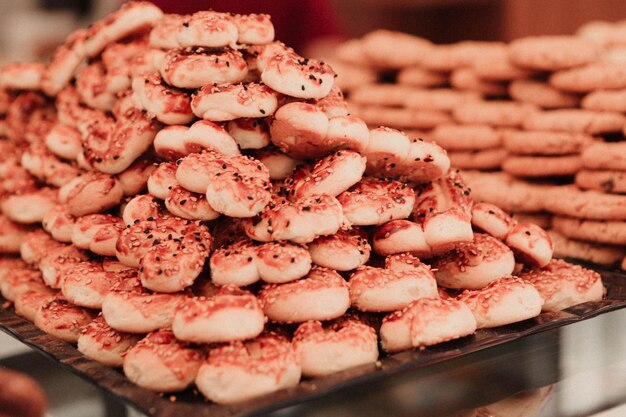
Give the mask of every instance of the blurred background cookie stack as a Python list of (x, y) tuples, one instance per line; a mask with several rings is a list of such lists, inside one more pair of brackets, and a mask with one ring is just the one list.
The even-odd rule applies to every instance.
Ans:
[[(625, 256), (626, 236), (601, 230), (619, 230), (621, 223), (593, 224), (594, 233), (582, 233), (586, 228), (566, 227), (561, 216), (552, 221), (552, 215), (562, 216), (559, 205), (568, 205), (567, 201), (551, 203), (560, 190), (569, 190), (592, 205), (601, 204), (605, 196), (618, 204), (626, 204), (624, 166), (626, 155), (623, 132), (626, 122), (626, 71), (623, 66), (626, 55), (625, 23), (592, 22), (580, 28), (575, 35), (533, 36), (515, 40), (510, 43), (465, 41), (453, 44), (437, 45), (411, 35), (379, 30), (343, 43), (329, 59), (342, 65), (366, 67), (368, 76), (348, 86), (347, 99), (350, 111), (364, 120), (371, 127), (387, 124), (438, 144), (447, 150), (452, 166), (467, 171), (465, 175), (476, 199), (498, 204), (517, 218), (553, 228), (557, 254), (604, 264), (615, 264)], [(615, 213), (592, 221), (624, 221), (621, 215)], [(574, 216), (591, 221), (580, 210)], [(391, 50), (412, 52), (391, 54)]]

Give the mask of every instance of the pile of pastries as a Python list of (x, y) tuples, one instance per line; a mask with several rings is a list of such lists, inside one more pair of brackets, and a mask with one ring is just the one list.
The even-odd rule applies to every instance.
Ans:
[(2, 129), (0, 161), (0, 290), (16, 311), (47, 333), (76, 345), (86, 356), (111, 366), (120, 366), (131, 381), (152, 391), (177, 392), (194, 385), (210, 400), (227, 405), (298, 384), (301, 378), (318, 377), (359, 365), (376, 364), (380, 353), (420, 348), (474, 334), (477, 329), (501, 326), (603, 297), (600, 274), (553, 258), (552, 240), (541, 227), (513, 219), (493, 203), (476, 203), (458, 170), (450, 170), (450, 159), (443, 147), (390, 127), (369, 127), (363, 119), (350, 114), (330, 64), (302, 57), (274, 38), (274, 28), (268, 15), (236, 15), (206, 10), (187, 16), (165, 15), (149, 2), (128, 2), (112, 15), (70, 36), (48, 64), (26, 63), (4, 65), (0, 70)]
[[(626, 143), (624, 139), (626, 104), (626, 21), (616, 23), (592, 22), (581, 27), (573, 36), (536, 36), (519, 39), (510, 43), (466, 41), (447, 45), (435, 45), (424, 39), (402, 33), (379, 30), (341, 44), (327, 60), (342, 69), (337, 82), (348, 91), (349, 110), (372, 127), (383, 124), (434, 142), (446, 149), (453, 167), (471, 172), (464, 174), (476, 200), (495, 203), (521, 221), (532, 222), (550, 230), (557, 256), (577, 258), (610, 266), (622, 262), (626, 255)], [(608, 205), (611, 211), (599, 208)]]

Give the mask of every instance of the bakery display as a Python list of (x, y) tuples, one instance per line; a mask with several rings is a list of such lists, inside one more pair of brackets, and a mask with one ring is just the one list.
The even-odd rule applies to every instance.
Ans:
[[(455, 157), (481, 163), (468, 168), (496, 168), (492, 161), (502, 157), (502, 131), (536, 123), (541, 128), (554, 122), (550, 118), (533, 120), (539, 105), (500, 100), (485, 100), (480, 96), (515, 78), (525, 77), (537, 68), (517, 68), (508, 60), (505, 45), (469, 43), (439, 48), (422, 39), (392, 32), (375, 32), (340, 49), (343, 58), (360, 59), (401, 73), (426, 53), (428, 66), (400, 77), (408, 83), (441, 87), (447, 80), (441, 72), (462, 71), (474, 60), (495, 59), (501, 66), (487, 66), (452, 83), (473, 91), (424, 90), (409, 97), (410, 90), (391, 85), (348, 88), (354, 102), (347, 103), (341, 90), (342, 82), (328, 62), (302, 57), (275, 39), (271, 19), (265, 15), (238, 15), (208, 11), (187, 16), (167, 15), (148, 2), (130, 2), (108, 17), (71, 35), (48, 64), (11, 64), (0, 68), (0, 86), (4, 98), (0, 163), (1, 188), (0, 287), (3, 296), (43, 331), (74, 344), (88, 357), (121, 369), (130, 381), (149, 390), (174, 393), (195, 385), (207, 399), (226, 405), (297, 385), (300, 379), (327, 375), (360, 365), (375, 364), (381, 354), (428, 346), (472, 335), (479, 328), (495, 327), (533, 318), (540, 314), (603, 298), (601, 277), (593, 271), (552, 259), (553, 242), (541, 227), (510, 216), (483, 195), (503, 193), (504, 210), (518, 203), (547, 210), (550, 200), (563, 221), (557, 229), (567, 237), (568, 219), (583, 216), (586, 227), (576, 230), (584, 238), (600, 231), (608, 221), (621, 222), (621, 196), (550, 185), (542, 186), (553, 194), (529, 198), (510, 191), (509, 182), (521, 192), (537, 193), (537, 187), (501, 174), (468, 172), (469, 188), (464, 174), (455, 169)], [(621, 115), (576, 114), (574, 152), (588, 152), (586, 136), (613, 131)], [(433, 129), (444, 147), (397, 128)], [(568, 72), (574, 65), (567, 49), (551, 65)], [(521, 45), (519, 62), (536, 62), (536, 51)], [(553, 199), (560, 193), (569, 193), (563, 200), (580, 201), (580, 210)], [(608, 159), (596, 168), (619, 171), (619, 161)], [(402, 44), (407, 53), (399, 57), (384, 46)], [(569, 147), (568, 137), (556, 136), (554, 148)], [(564, 286), (574, 277), (585, 281), (574, 289)], [(353, 103), (362, 108), (350, 115), (348, 110)]]

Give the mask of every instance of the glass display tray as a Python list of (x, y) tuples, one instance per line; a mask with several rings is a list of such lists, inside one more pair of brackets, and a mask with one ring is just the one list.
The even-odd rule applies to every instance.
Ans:
[(378, 364), (358, 367), (323, 378), (304, 379), (298, 386), (246, 402), (228, 406), (215, 404), (207, 401), (198, 393), (191, 390), (173, 395), (161, 395), (141, 388), (128, 381), (120, 370), (108, 367), (86, 358), (74, 346), (46, 334), (41, 331), (30, 322), (15, 314), (11, 306), (0, 297), (0, 329), (37, 351), (42, 353), (65, 368), (146, 415), (164, 417), (187, 415), (192, 416), (258, 416), (287, 407), (322, 398), (348, 388), (367, 384), (380, 383), (399, 375), (496, 346), (506, 344), (524, 337), (575, 323), (611, 311), (626, 307), (626, 273), (596, 269), (601, 273), (607, 292), (603, 301), (585, 303), (557, 313), (543, 313), (535, 318), (510, 325), (492, 329), (480, 329), (472, 336), (419, 350), (410, 350), (390, 355), (383, 355)]

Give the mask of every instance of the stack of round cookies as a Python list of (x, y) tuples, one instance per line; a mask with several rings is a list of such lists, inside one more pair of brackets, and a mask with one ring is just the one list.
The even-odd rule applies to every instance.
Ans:
[[(541, 227), (513, 219), (493, 204), (474, 204), (470, 191), (442, 148), (386, 126), (369, 129), (364, 121), (350, 114), (329, 64), (300, 56), (275, 39), (270, 16), (201, 12), (186, 16), (165, 15), (149, 2), (129, 2), (110, 16), (70, 36), (48, 64), (12, 64), (0, 68), (2, 130), (0, 222), (0, 289), (17, 311), (44, 331), (76, 345), (87, 356), (111, 366), (121, 366), (129, 380), (154, 391), (177, 392), (194, 384), (209, 400), (229, 404), (295, 385), (304, 377), (318, 377), (359, 365), (373, 366), (379, 356), (379, 341), (385, 353), (426, 346), (473, 334), (476, 329), (504, 325), (602, 297), (602, 284), (598, 273), (552, 259), (552, 241)], [(445, 98), (437, 112), (450, 112)]]
[[(626, 73), (623, 69), (626, 41), (623, 23), (592, 22), (571, 36), (540, 36), (523, 38), (509, 43), (463, 42), (447, 45), (435, 45), (423, 39), (402, 33), (379, 30), (345, 43), (337, 49), (335, 59), (341, 63), (359, 63), (369, 68), (370, 77), (348, 85), (348, 100), (351, 111), (373, 127), (383, 124), (406, 130), (417, 136), (436, 143), (446, 149), (453, 167), (472, 171), (465, 175), (476, 199), (498, 204), (519, 220), (532, 222), (547, 228), (551, 227), (553, 214), (564, 215), (555, 206), (568, 204), (564, 201), (552, 203), (552, 187), (574, 183), (580, 190), (596, 190), (599, 194), (580, 193), (593, 204), (601, 204), (604, 197), (620, 202), (625, 189), (622, 164), (626, 150), (624, 146)], [(558, 256), (579, 258), (602, 264), (614, 264), (626, 255), (626, 237), (616, 232), (605, 234), (604, 229), (621, 230), (621, 224), (593, 225), (595, 233), (582, 233), (581, 229), (565, 227), (562, 219), (557, 217), (552, 231)], [(623, 221), (612, 217), (588, 218), (579, 213), (576, 217), (589, 220)]]

